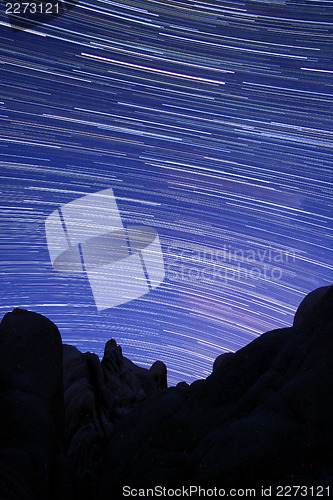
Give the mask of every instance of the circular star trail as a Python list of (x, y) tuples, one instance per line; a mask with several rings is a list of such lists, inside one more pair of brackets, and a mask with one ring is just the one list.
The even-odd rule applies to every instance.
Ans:
[[(211, 372), (213, 360), (221, 353), (239, 349), (265, 331), (290, 325), (295, 311), (302, 298), (313, 289), (332, 284), (332, 35), (333, 3), (325, 1), (120, 1), (94, 0), (90, 2), (79, 1), (72, 9), (44, 24), (33, 24), (25, 29), (13, 29), (3, 8), (0, 17), (1, 92), (0, 96), (1, 292), (1, 315), (15, 307), (28, 308), (46, 315), (58, 325), (64, 341), (102, 355), (104, 343), (113, 336), (122, 347), (124, 355), (145, 368), (158, 358), (168, 364), (169, 384), (205, 377)], [(112, 187), (124, 225), (142, 224), (157, 229), (163, 250), (166, 278), (158, 288), (138, 299), (98, 313), (86, 278), (62, 276), (52, 269), (45, 236), (45, 219), (58, 207), (83, 196)]]

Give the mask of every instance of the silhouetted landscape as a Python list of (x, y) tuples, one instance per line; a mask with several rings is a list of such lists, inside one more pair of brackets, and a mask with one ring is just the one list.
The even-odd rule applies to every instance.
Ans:
[[(63, 344), (57, 327), (43, 315), (17, 308), (4, 316), (0, 326), (0, 419), (0, 498), (8, 500), (105, 500), (123, 498), (123, 486), (143, 489), (158, 486), (169, 488), (197, 486), (204, 488), (256, 488), (256, 498), (261, 497), (261, 488), (300, 485), (317, 488), (332, 486), (333, 470), (333, 286), (317, 289), (304, 298), (296, 313), (293, 326), (265, 333), (235, 353), (223, 354), (216, 359), (212, 373), (207, 379), (188, 384), (183, 382), (174, 387), (167, 387), (167, 367), (158, 360), (148, 370), (137, 366), (123, 356), (121, 348), (114, 339), (107, 341), (102, 362), (96, 354), (80, 352), (76, 347)], [(305, 498), (315, 497), (309, 493)]]

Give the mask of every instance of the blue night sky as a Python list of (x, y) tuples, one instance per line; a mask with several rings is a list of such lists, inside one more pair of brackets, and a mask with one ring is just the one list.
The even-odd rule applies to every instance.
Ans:
[[(102, 356), (105, 342), (112, 337), (122, 346), (124, 355), (147, 368), (158, 358), (167, 364), (170, 384), (207, 377), (218, 354), (239, 349), (265, 331), (290, 325), (295, 311), (302, 298), (313, 289), (332, 284), (332, 53), (333, 2), (321, 1), (176, 1), (94, 0), (90, 2), (79, 1), (73, 9), (46, 24), (39, 24), (26, 31), (12, 31), (2, 3), (0, 17), (1, 93), (0, 97), (1, 143), (0, 188), (1, 231), (0, 236), (1, 316), (16, 306), (43, 313), (57, 324), (65, 342)], [(163, 249), (166, 277), (161, 286), (140, 298), (114, 308), (97, 312), (87, 278), (61, 275), (52, 269), (45, 234), (45, 219), (62, 204), (112, 187), (124, 225), (141, 224), (157, 229)]]

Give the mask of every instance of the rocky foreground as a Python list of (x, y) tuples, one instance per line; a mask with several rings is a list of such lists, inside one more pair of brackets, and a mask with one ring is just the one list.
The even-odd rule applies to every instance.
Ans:
[(216, 359), (212, 374), (205, 380), (199, 380), (190, 385), (183, 383), (167, 389), (166, 366), (158, 361), (148, 370), (138, 367), (122, 355), (121, 347), (113, 340), (107, 342), (102, 362), (95, 354), (79, 352), (75, 347), (62, 344), (58, 329), (52, 322), (39, 314), (19, 309), (5, 315), (0, 326), (0, 500), (108, 500), (125, 498), (129, 488), (136, 488), (143, 499), (153, 497), (142, 489), (157, 486), (171, 488), (200, 486), (204, 488), (256, 488), (256, 498), (261, 497), (261, 488), (272, 488), (272, 498), (277, 486), (301, 485), (308, 488), (306, 496), (300, 492), (296, 497), (313, 498), (323, 488), (324, 497), (333, 485), (333, 286), (318, 289), (308, 295), (298, 309), (292, 327), (267, 332), (234, 354), (223, 354)]

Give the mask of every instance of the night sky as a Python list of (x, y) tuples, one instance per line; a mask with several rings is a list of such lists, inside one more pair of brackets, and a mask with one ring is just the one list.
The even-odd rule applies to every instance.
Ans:
[[(311, 289), (332, 284), (332, 107), (333, 1), (169, 1), (95, 0), (88, 2), (81, 1), (64, 15), (25, 31), (12, 29), (2, 3), (0, 21), (1, 86), (0, 105), (1, 135), (0, 191), (1, 195), (0, 270), (0, 316), (18, 306), (44, 314), (56, 323), (65, 342), (102, 356), (105, 342), (112, 337), (122, 346), (124, 355), (146, 368), (159, 358), (167, 364), (169, 384), (205, 377), (211, 372), (213, 361), (220, 353), (237, 350), (265, 331), (290, 325), (299, 302)], [(157, 229), (163, 250), (166, 278), (158, 288), (140, 298), (114, 308), (98, 312), (86, 277), (63, 276), (52, 269), (45, 234), (45, 220), (56, 208), (78, 198), (112, 187), (124, 225), (142, 224)]]

